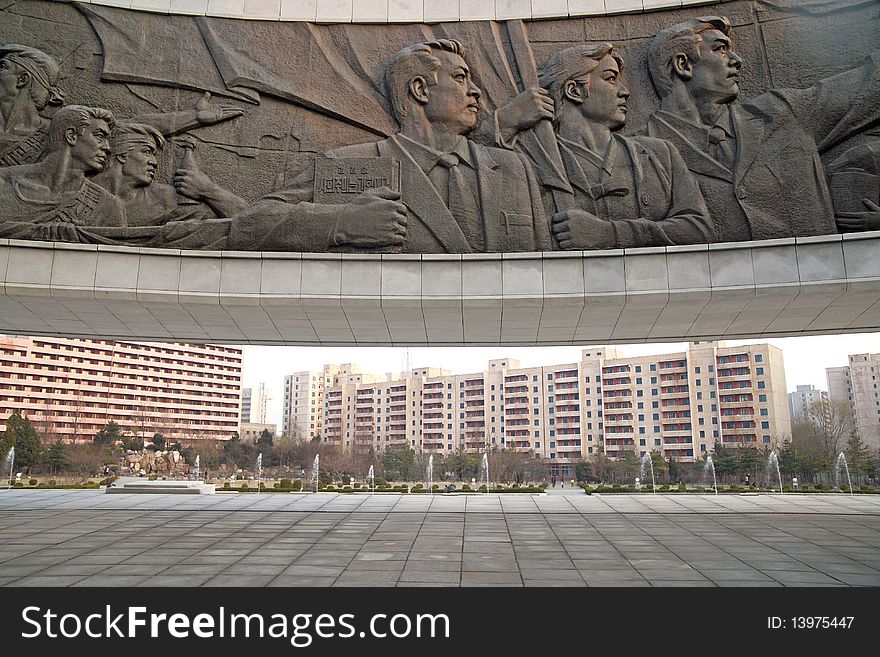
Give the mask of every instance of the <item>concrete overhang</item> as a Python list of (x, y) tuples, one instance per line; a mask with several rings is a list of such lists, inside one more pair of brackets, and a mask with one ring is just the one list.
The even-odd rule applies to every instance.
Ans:
[(0, 333), (116, 339), (278, 345), (365, 346), (557, 345), (755, 338), (876, 331), (880, 325), (880, 231), (851, 234), (752, 242), (605, 251), (461, 255), (370, 255), (184, 251), (0, 239)]

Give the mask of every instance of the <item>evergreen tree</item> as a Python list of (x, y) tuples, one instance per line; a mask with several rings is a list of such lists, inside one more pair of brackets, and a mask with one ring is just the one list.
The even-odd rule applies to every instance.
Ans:
[(47, 449), (45, 463), (51, 467), (53, 472), (63, 471), (67, 466), (66, 446), (58, 439), (48, 450)]
[(116, 442), (123, 439), (123, 435), (119, 426), (115, 421), (111, 420), (93, 437), (93, 443), (102, 446), (114, 446)]
[(15, 458), (14, 463), (16, 468), (29, 468), (38, 463), (43, 453), (42, 444), (39, 436), (27, 417), (23, 417), (16, 413), (12, 413), (6, 421), (6, 430), (0, 434), (0, 451), (4, 457), (9, 448), (15, 447)]
[(845, 452), (845, 456), (850, 473), (854, 476), (861, 477), (868, 474), (868, 472), (873, 470), (873, 460), (872, 455), (869, 449), (863, 442), (858, 434), (853, 434), (849, 440)]

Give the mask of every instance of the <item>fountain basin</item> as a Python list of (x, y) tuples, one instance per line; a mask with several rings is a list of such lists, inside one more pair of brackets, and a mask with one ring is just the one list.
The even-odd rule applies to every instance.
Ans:
[(105, 492), (109, 494), (186, 494), (192, 495), (215, 494), (215, 484), (208, 484), (203, 481), (174, 480), (168, 481), (126, 481), (113, 486), (108, 486)]

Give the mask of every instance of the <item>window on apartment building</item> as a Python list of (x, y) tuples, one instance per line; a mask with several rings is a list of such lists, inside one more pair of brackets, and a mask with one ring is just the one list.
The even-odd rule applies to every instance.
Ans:
[(656, 433), (660, 433), (660, 426), (658, 425), (654, 425), (653, 428), (653, 432)]
[(533, 379), (531, 379), (535, 382), (539, 381), (538, 380), (538, 375), (533, 375)]
[(763, 360), (763, 356), (760, 354), (755, 354), (754, 357), (755, 362), (762, 362)]
[(696, 379), (696, 382), (695, 382), (697, 386), (701, 386), (702, 384), (702, 383), (701, 379)]
[(642, 446), (646, 446), (646, 440), (644, 439), (640, 439), (639, 441), (639, 445)]
[(756, 375), (762, 375), (764, 374), (764, 370), (763, 367), (756, 367)]
[(653, 414), (652, 415), (652, 419), (656, 421), (657, 420), (659, 420), (659, 413), (655, 413)]
[(758, 381), (757, 384), (758, 389), (765, 389), (766, 386), (764, 381)]
[(656, 388), (652, 388), (651, 391), (651, 395), (653, 396), (657, 396), (658, 394), (658, 389)]
[(644, 391), (640, 389), (638, 390), (637, 391), (637, 397), (643, 397)]
[(771, 437), (768, 435), (763, 435), (762, 438), (763, 443), (768, 444), (771, 442)]
[(644, 414), (638, 414), (638, 421), (644, 421)]
[(653, 401), (652, 404), (652, 408), (659, 408), (659, 402), (657, 401)]
[(719, 436), (718, 430), (713, 430), (713, 438), (716, 438), (716, 440)]
[(644, 403), (642, 402), (637, 402), (637, 409), (643, 409), (644, 407)]
[(551, 429), (550, 431), (549, 429), (549, 434), (551, 437), (555, 436), (555, 430)]
[(761, 428), (764, 429), (769, 429), (769, 421), (762, 421), (761, 424)]
[(591, 446), (589, 447), (588, 448), (588, 454), (592, 454), (593, 452), (593, 447)]
[(539, 426), (540, 425), (540, 421), (539, 419), (535, 419), (533, 422), (534, 427), (535, 426)]
[[(539, 403), (539, 399), (538, 397), (534, 397), (533, 399), (533, 403), (535, 404)], [(536, 414), (537, 413), (537, 409), (535, 409)]]
[(768, 409), (764, 408), (761, 408), (759, 412), (760, 415), (763, 416), (768, 416)]
[(656, 363), (652, 363), (649, 367), (650, 371), (657, 371), (657, 367)]
[(654, 441), (654, 445), (656, 446), (660, 446), (661, 444), (661, 439), (657, 438), (655, 438)]
[(534, 442), (534, 449), (540, 449), (540, 442)]

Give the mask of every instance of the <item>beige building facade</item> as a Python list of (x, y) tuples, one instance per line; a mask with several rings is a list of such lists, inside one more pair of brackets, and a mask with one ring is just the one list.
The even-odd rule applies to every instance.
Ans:
[(858, 433), (865, 445), (874, 451), (880, 449), (880, 385), (880, 354), (855, 354), (848, 357), (849, 365), (844, 367), (828, 368), (826, 372), (828, 383), (828, 395), (831, 400), (839, 400), (848, 402), (853, 413)]
[(113, 420), (128, 434), (149, 438), (158, 433), (171, 440), (228, 439), (239, 429), (242, 349), (236, 346), (130, 342), (43, 337), (0, 336), (0, 424), (12, 413), (28, 416), (45, 440), (88, 441), (109, 421)]
[(694, 461), (718, 442), (729, 446), (778, 444), (791, 435), (782, 351), (765, 343), (732, 348), (716, 342), (691, 343), (685, 352), (626, 358), (619, 351), (606, 347), (584, 349), (580, 362), (524, 368), (513, 358), (492, 360), (482, 372), (454, 374), (435, 368), (418, 368), (401, 375), (373, 376), (341, 372), (324, 392), (322, 441), (351, 451), (406, 446), (418, 451), (449, 453), (459, 450), (478, 451), (494, 447), (534, 453), (551, 462), (568, 466), (602, 450), (613, 459), (630, 450), (639, 456), (654, 450), (681, 461)]

